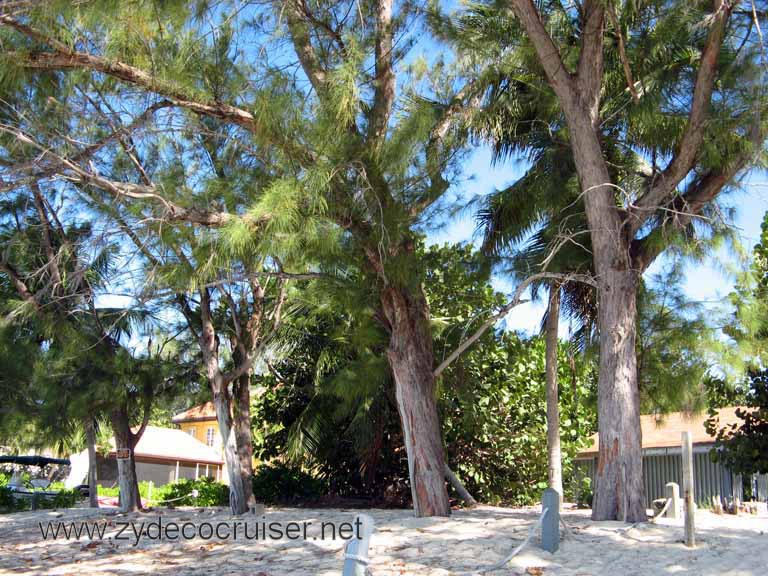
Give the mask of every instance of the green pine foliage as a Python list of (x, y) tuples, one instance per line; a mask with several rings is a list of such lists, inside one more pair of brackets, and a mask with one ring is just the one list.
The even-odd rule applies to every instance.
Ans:
[(638, 323), (636, 340), (638, 377), (641, 399), (641, 412), (645, 414), (654, 413), (662, 414), (677, 411), (700, 412), (708, 408), (707, 388), (706, 383), (722, 361), (720, 333), (712, 320), (713, 312), (702, 303), (692, 301), (682, 290), (683, 277), (681, 266), (673, 266), (644, 280), (638, 292)]

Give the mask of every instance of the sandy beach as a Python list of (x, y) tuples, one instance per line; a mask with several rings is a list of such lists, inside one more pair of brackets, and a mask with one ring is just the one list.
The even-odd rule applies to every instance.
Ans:
[[(156, 522), (200, 525), (239, 520), (222, 509), (179, 509), (157, 509), (146, 513), (125, 515), (85, 509), (20, 513), (0, 516), (0, 574), (101, 575), (169, 574), (186, 575), (331, 576), (340, 574), (343, 561), (343, 541), (338, 537), (319, 538), (323, 521), (337, 525), (352, 521), (358, 511), (341, 509), (266, 509), (264, 520), (282, 524), (311, 522), (298, 540), (238, 540), (202, 539), (200, 535), (189, 541), (143, 538), (137, 540), (122, 523)], [(672, 574), (763, 576), (768, 566), (768, 515), (763, 504), (759, 516), (717, 516), (706, 511), (697, 512), (697, 548), (688, 550), (682, 543), (682, 521), (665, 519), (632, 527), (619, 522), (590, 522), (587, 510), (565, 511), (563, 517), (572, 534), (563, 536), (559, 550), (552, 555), (540, 549), (538, 536), (497, 575), (521, 574), (614, 576)], [(444, 575), (480, 572), (482, 568), (498, 561), (524, 540), (539, 513), (537, 509), (512, 509), (481, 507), (472, 511), (456, 511), (450, 519), (418, 519), (405, 510), (366, 510), (377, 524), (370, 547), (372, 575)], [(105, 528), (103, 540), (44, 540), (38, 523), (94, 521)], [(255, 524), (263, 518), (251, 515), (248, 521)]]

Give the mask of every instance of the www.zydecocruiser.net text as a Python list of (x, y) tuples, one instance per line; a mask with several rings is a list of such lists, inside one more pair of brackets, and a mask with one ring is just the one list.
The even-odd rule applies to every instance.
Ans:
[(43, 540), (105, 540), (117, 542), (129, 542), (133, 546), (137, 546), (141, 540), (155, 541), (202, 540), (264, 541), (271, 540), (319, 540), (332, 539), (349, 540), (355, 538), (360, 539), (361, 523), (360, 518), (347, 522), (322, 522), (318, 533), (309, 534), (309, 528), (314, 524), (310, 521), (292, 522), (284, 522), (267, 521), (266, 517), (256, 520), (238, 520), (214, 522), (178, 522), (165, 520), (161, 517), (152, 520), (140, 521), (42, 522), (38, 523)]

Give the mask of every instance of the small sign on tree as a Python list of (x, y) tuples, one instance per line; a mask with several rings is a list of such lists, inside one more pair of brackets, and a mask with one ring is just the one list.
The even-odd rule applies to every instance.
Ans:
[(116, 456), (118, 460), (129, 460), (131, 456), (131, 450), (128, 448), (118, 448), (116, 451)]

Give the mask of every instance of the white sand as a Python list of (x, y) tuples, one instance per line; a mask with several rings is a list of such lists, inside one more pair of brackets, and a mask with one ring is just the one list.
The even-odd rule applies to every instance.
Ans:
[[(268, 509), (265, 516), (269, 522), (311, 521), (307, 541), (179, 541), (175, 542), (142, 540), (135, 548), (131, 542), (43, 541), (37, 522), (52, 520), (98, 520), (113, 523), (106, 535), (116, 535), (114, 523), (129, 520), (149, 522), (162, 515), (163, 521), (203, 523), (234, 520), (225, 510), (163, 509), (143, 514), (110, 517), (103, 511), (76, 509), (57, 512), (47, 511), (0, 515), (0, 574), (111, 575), (183, 575), (322, 576), (339, 575), (343, 561), (342, 540), (318, 539), (321, 521), (340, 523), (353, 520), (356, 510)], [(574, 537), (562, 541), (559, 551), (552, 555), (539, 549), (537, 537), (507, 567), (492, 574), (595, 575), (618, 576), (670, 574), (753, 576), (768, 576), (768, 516), (763, 505), (759, 516), (716, 516), (705, 511), (697, 512), (698, 547), (688, 550), (682, 543), (682, 521), (660, 520), (658, 524), (641, 524), (627, 531), (628, 525), (617, 522), (591, 522), (586, 511), (569, 511), (563, 515)], [(482, 508), (456, 512), (450, 519), (416, 519), (406, 510), (370, 510), (378, 528), (371, 541), (372, 575), (445, 575), (476, 571), (501, 559), (525, 538), (539, 511), (533, 509)]]

